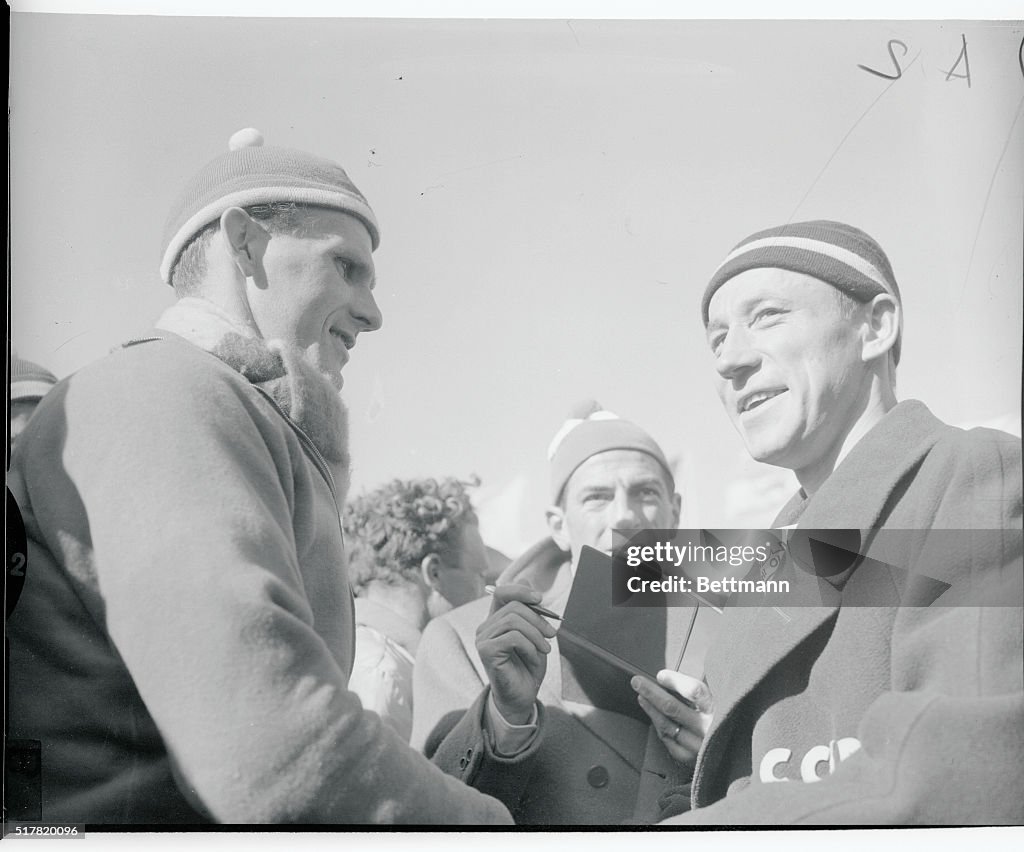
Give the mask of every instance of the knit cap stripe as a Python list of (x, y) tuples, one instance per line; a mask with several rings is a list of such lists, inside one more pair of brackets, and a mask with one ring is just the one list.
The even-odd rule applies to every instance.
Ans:
[(734, 249), (724, 260), (712, 277), (716, 279), (726, 266), (752, 252), (766, 253), (764, 259), (777, 260), (786, 256), (786, 252), (773, 250), (796, 249), (815, 254), (820, 254), (839, 262), (868, 279), (884, 291), (895, 296), (892, 286), (878, 269), (861, 255), (833, 243), (807, 238), (788, 236), (780, 236), (752, 240)]
[(205, 226), (216, 219), (223, 211), (233, 207), (242, 207), (280, 202), (284, 196), (291, 202), (325, 207), (351, 213), (368, 225), (374, 247), (379, 240), (377, 223), (373, 213), (365, 201), (351, 194), (311, 187), (271, 186), (264, 185), (240, 190), (230, 194), (218, 196), (194, 214), (179, 227), (167, 246), (160, 267), (161, 278), (166, 283), (170, 283), (170, 275), (177, 258), (188, 242)]
[(26, 401), (34, 399), (42, 399), (53, 388), (56, 380), (52, 382), (41, 380), (20, 380), (11, 383), (10, 398), (10, 402), (21, 401)]
[(654, 458), (665, 472), (668, 481), (674, 490), (674, 478), (669, 464), (660, 447), (653, 438), (632, 422), (617, 418), (589, 417), (585, 420), (579, 421), (565, 434), (550, 461), (551, 493), (553, 502), (558, 503), (569, 480), (577, 468), (594, 455), (615, 450), (626, 450), (642, 452)]

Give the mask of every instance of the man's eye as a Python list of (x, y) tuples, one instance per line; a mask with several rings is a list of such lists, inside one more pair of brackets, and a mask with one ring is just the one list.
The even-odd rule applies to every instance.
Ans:
[(350, 261), (345, 258), (340, 257), (335, 259), (335, 262), (343, 276), (347, 278), (350, 273), (352, 265)]
[(712, 353), (716, 355), (718, 354), (724, 342), (725, 337), (724, 333), (719, 335), (715, 335), (709, 342)]
[(753, 322), (756, 323), (776, 318), (782, 315), (783, 311), (776, 308), (764, 308), (757, 312), (753, 318)]

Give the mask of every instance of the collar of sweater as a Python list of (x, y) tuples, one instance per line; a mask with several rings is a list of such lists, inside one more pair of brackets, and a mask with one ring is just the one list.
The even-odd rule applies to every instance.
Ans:
[(302, 350), (291, 344), (278, 340), (265, 340), (252, 328), (240, 323), (212, 302), (196, 297), (184, 297), (165, 311), (156, 323), (156, 329), (173, 333), (216, 357), (270, 395), (291, 420), (304, 431), (330, 466), (339, 490), (339, 500), (343, 499), (349, 476), (348, 430), (347, 411), (338, 392), (329, 379), (307, 360)]

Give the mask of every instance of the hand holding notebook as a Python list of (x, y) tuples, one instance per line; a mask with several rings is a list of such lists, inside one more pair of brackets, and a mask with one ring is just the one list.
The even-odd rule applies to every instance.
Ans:
[(665, 669), (683, 672), (699, 680), (703, 674), (703, 657), (721, 618), (716, 611), (695, 598), (668, 606), (645, 606), (613, 605), (613, 559), (607, 555), (592, 548), (583, 548), (558, 635), (558, 641), (562, 662), (562, 689), (564, 698), (621, 713), (647, 723), (649, 719), (630, 682), (636, 676), (658, 683), (658, 672)]
[(698, 752), (713, 719), (713, 706), (711, 693), (703, 681), (677, 671), (663, 669), (657, 675), (657, 684), (640, 677), (633, 678), (631, 684), (637, 693), (639, 703), (650, 718), (653, 726), (672, 757), (679, 763), (688, 766), (693, 766)]

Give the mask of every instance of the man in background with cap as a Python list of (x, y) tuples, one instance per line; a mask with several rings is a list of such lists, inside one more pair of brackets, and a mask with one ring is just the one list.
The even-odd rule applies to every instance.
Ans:
[[(30, 540), (26, 586), (11, 621), (10, 736), (41, 745), (41, 819), (49, 823), (509, 823), (509, 812), (498, 802), (452, 779), (414, 752), (346, 687), (353, 660), (355, 621), (340, 521), (349, 468), (341, 373), (360, 334), (380, 328), (372, 255), (380, 237), (373, 211), (340, 166), (301, 151), (264, 146), (258, 133), (249, 129), (233, 136), (230, 151), (210, 162), (190, 181), (169, 217), (160, 272), (179, 298), (149, 334), (67, 379), (48, 395), (27, 428), (12, 461), (12, 479)], [(486, 770), (476, 756), (470, 774), (478, 789), (487, 787)]]
[[(956, 430), (937, 420), (921, 402), (895, 398), (895, 371), (901, 354), (902, 300), (889, 260), (874, 238), (840, 222), (816, 221), (782, 226), (753, 234), (730, 253), (711, 279), (700, 305), (725, 410), (755, 460), (794, 470), (801, 489), (782, 510), (773, 526), (793, 528), (787, 572), (795, 591), (764, 606), (727, 608), (722, 640), (708, 654), (705, 673), (716, 711), (696, 764), (690, 812), (669, 821), (687, 824), (1000, 824), (1024, 822), (1024, 679), (1021, 570), (1021, 440), (991, 429)], [(838, 562), (800, 556), (798, 537), (836, 529), (855, 534), (854, 552)]]
[[(515, 560), (503, 574), (493, 598), (472, 602), (430, 622), (420, 642), (414, 677), (413, 746), (424, 748), (442, 767), (463, 778), (467, 773), (466, 756), (490, 744), (488, 761), (505, 770), (506, 784), (502, 797), (519, 823), (536, 824), (589, 825), (652, 821), (659, 811), (658, 799), (666, 790), (688, 779), (699, 738), (681, 730), (692, 742), (673, 740), (677, 726), (645, 724), (632, 717), (563, 699), (560, 662), (552, 625), (526, 605), (539, 604), (559, 614), (564, 611), (582, 548), (586, 545), (611, 554), (616, 534), (678, 527), (680, 504), (670, 467), (660, 447), (643, 429), (591, 403), (580, 405), (558, 432), (549, 450), (552, 504), (546, 512), (551, 535)], [(668, 608), (667, 638), (672, 647), (682, 643), (682, 610)]]
[(57, 382), (56, 377), (49, 371), (39, 365), (18, 356), (15, 351), (11, 370), (9, 418), (9, 451), (13, 451), (18, 438), (24, 430), (40, 401)]

